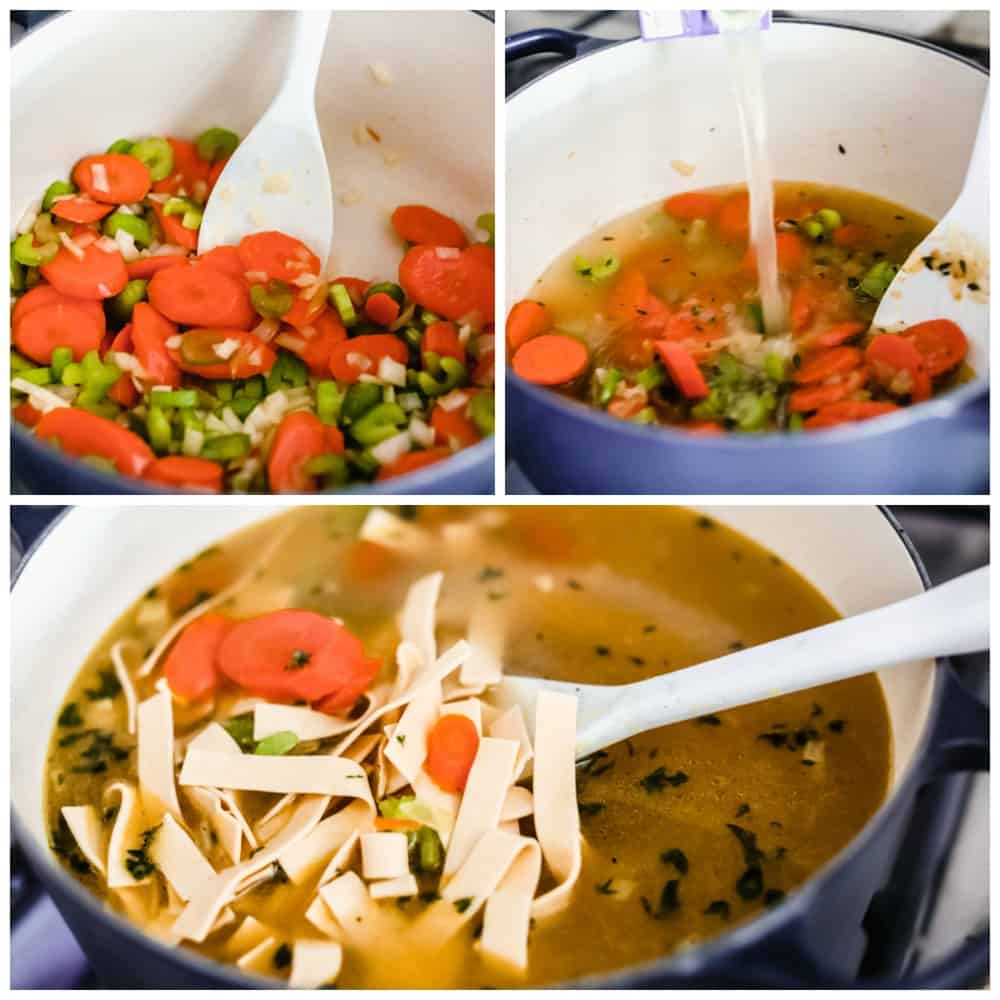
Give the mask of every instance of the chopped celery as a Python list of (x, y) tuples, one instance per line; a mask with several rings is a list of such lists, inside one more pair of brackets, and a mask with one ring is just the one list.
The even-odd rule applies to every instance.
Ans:
[(647, 425), (656, 423), (656, 410), (652, 407), (645, 407), (630, 419), (632, 423), (643, 425)]
[(378, 403), (351, 425), (350, 434), (358, 443), (365, 447), (372, 447), (397, 434), (407, 421), (407, 415), (396, 403)]
[(495, 427), (494, 405), (495, 405), (494, 395), (493, 391), (484, 391), (474, 396), (469, 406), (469, 416), (481, 434), (485, 437), (493, 434)]
[(291, 285), (283, 281), (272, 279), (266, 284), (255, 284), (250, 287), (250, 296), (253, 307), (263, 318), (280, 319), (292, 309), (294, 303)]
[(53, 379), (50, 367), (33, 367), (14, 373), (16, 378), (20, 378), (35, 385), (42, 386), (50, 384)]
[(415, 869), (422, 874), (437, 874), (441, 872), (443, 865), (443, 847), (438, 833), (432, 826), (423, 825), (415, 832)]
[(254, 755), (281, 756), (293, 750), (299, 741), (295, 733), (290, 731), (279, 731), (268, 736), (257, 743), (254, 750)]
[(425, 309), (421, 311), (420, 321), (425, 328), (441, 320), (441, 318), (435, 314)]
[(801, 431), (804, 426), (804, 419), (801, 413), (794, 413), (789, 416), (787, 427), (788, 430), (794, 432)]
[(614, 368), (605, 369), (603, 377), (598, 387), (597, 402), (599, 406), (606, 406), (614, 396), (618, 386), (623, 378), (623, 373), (620, 369)]
[[(442, 395), (463, 384), (467, 379), (467, 369), (462, 363), (451, 357), (444, 357), (439, 360), (440, 371), (444, 374), (444, 379), (439, 379), (428, 372), (421, 372), (416, 375), (416, 382), (419, 389), (427, 396)], [(426, 357), (430, 357), (429, 353)]]
[(287, 386), (287, 387), (298, 388), (306, 385), (308, 381), (308, 368), (301, 359), (287, 351), (280, 351), (274, 364), (266, 377), (266, 383), (268, 394)]
[(330, 303), (336, 310), (344, 326), (348, 328), (355, 326), (358, 319), (352, 300), (346, 286), (339, 282), (330, 286), (328, 295)]
[(764, 371), (772, 381), (780, 383), (786, 381), (786, 366), (785, 359), (781, 356), (773, 352), (767, 354), (764, 359)]
[(17, 293), (25, 290), (26, 281), (25, 266), (16, 260), (14, 252), (14, 244), (12, 241), (10, 249), (10, 289), (12, 293)]
[(369, 480), (380, 468), (380, 464), (376, 458), (368, 451), (348, 451), (346, 455), (349, 466), (358, 476)]
[(488, 233), (488, 238), (487, 242), (490, 247), (495, 247), (495, 217), (494, 213), (485, 213), (476, 218), (476, 227)]
[(815, 241), (821, 238), (824, 233), (824, 228), (821, 222), (816, 219), (811, 218), (800, 223), (799, 228), (811, 239)]
[(152, 242), (153, 236), (151, 227), (144, 219), (138, 216), (121, 212), (115, 212), (104, 219), (102, 226), (104, 234), (113, 238), (120, 229), (132, 237), (137, 246), (144, 248), (149, 246)]
[(881, 299), (894, 279), (898, 270), (896, 266), (887, 260), (879, 260), (872, 266), (861, 280), (856, 290), (856, 294), (860, 297), (873, 299), (877, 301)]
[(239, 144), (239, 136), (230, 130), (220, 127), (211, 127), (203, 132), (196, 140), (196, 148), (199, 158), (208, 162), (213, 163), (231, 156)]
[(190, 230), (198, 229), (202, 220), (202, 209), (190, 199), (179, 197), (170, 197), (164, 204), (162, 209), (164, 216), (180, 215), (183, 227)]
[(219, 380), (214, 383), (215, 395), (220, 402), (231, 402), (234, 397), (235, 389), (233, 382), (229, 380)]
[(583, 278), (595, 282), (608, 278), (618, 271), (620, 264), (618, 257), (613, 254), (608, 254), (595, 263), (582, 256), (575, 256), (573, 263), (574, 271)]
[(839, 212), (833, 209), (828, 208), (824, 208), (815, 213), (815, 217), (821, 224), (826, 232), (830, 232), (839, 227), (844, 223)]
[[(422, 340), (422, 332), (417, 328), (413, 326), (407, 326), (401, 332), (402, 338), (412, 350), (419, 351)], [(397, 331), (397, 335), (400, 335), (400, 331)]]
[(146, 423), (146, 428), (150, 444), (154, 451), (161, 455), (168, 452), (171, 439), (171, 427), (169, 419), (162, 409), (155, 407), (150, 407), (147, 414)]
[(156, 389), (151, 393), (150, 400), (152, 406), (164, 408), (194, 408), (197, 402), (197, 393), (193, 390), (168, 390)]
[(64, 366), (60, 380), (63, 385), (69, 386), (82, 385), (84, 378), (83, 367), (79, 363), (73, 362)]
[(129, 154), (133, 146), (132, 140), (120, 139), (112, 143), (108, 148), (106, 152), (109, 153)]
[(173, 149), (166, 139), (158, 137), (151, 137), (135, 142), (127, 152), (145, 164), (149, 170), (152, 181), (157, 182), (165, 179), (170, 175), (174, 165), (174, 156)]
[(47, 187), (43, 196), (42, 203), (42, 208), (44, 212), (49, 212), (54, 204), (57, 197), (76, 193), (77, 189), (75, 185), (70, 182), (62, 180), (56, 180)]
[(50, 363), (52, 369), (54, 381), (59, 381), (66, 366), (72, 362), (73, 358), (73, 353), (71, 348), (66, 346), (62, 346), (54, 349), (51, 356)]
[(316, 386), (316, 403), (317, 415), (322, 423), (330, 425), (336, 425), (345, 400), (345, 395), (335, 381), (325, 380), (319, 382)]
[(382, 396), (380, 387), (373, 383), (356, 383), (348, 389), (342, 403), (341, 413), (346, 422), (358, 420), (369, 410), (381, 401)]
[(37, 267), (48, 263), (54, 259), (59, 249), (58, 243), (51, 241), (38, 246), (35, 245), (33, 234), (29, 232), (18, 236), (13, 243), (13, 256), (16, 262), (27, 267)]
[(229, 404), (236, 416), (242, 420), (248, 416), (258, 404), (259, 400), (244, 396), (239, 396)]
[(201, 457), (211, 460), (221, 462), (242, 457), (250, 451), (250, 440), (248, 435), (239, 433), (214, 436), (204, 442), (201, 452)]
[(404, 304), (405, 296), (402, 288), (393, 282), (386, 281), (375, 283), (369, 286), (365, 293), (365, 303), (374, 295), (382, 293), (389, 295), (401, 308)]
[(134, 309), (137, 304), (147, 298), (147, 291), (148, 281), (143, 279), (131, 279), (119, 293), (111, 298), (109, 302), (109, 308), (117, 319), (126, 324), (131, 320)]
[(10, 365), (11, 373), (16, 376), (18, 373), (31, 370), (36, 367), (34, 363), (17, 352), (12, 350), (10, 353)]
[(658, 362), (654, 362), (653, 364), (642, 370), (634, 377), (637, 384), (650, 391), (660, 386), (666, 380), (666, 369)]
[(346, 459), (342, 455), (327, 453), (314, 457), (305, 463), (304, 470), (308, 476), (322, 477), (326, 486), (341, 485), (347, 482), (349, 475)]

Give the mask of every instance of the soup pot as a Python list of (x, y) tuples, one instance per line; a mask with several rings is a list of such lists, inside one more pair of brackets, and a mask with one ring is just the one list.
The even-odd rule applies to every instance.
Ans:
[[(493, 25), (487, 18), (465, 12), (338, 12), (334, 15), (317, 86), (317, 108), (331, 173), (336, 201), (331, 267), (351, 274), (395, 276), (401, 253), (386, 218), (396, 204), (425, 201), (468, 225), (493, 206), (494, 153), (493, 102)], [(16, 222), (52, 179), (64, 176), (82, 154), (104, 148), (123, 135), (195, 134), (212, 125), (224, 125), (245, 136), (269, 103), (281, 80), (291, 21), (290, 13), (274, 11), (75, 11), (53, 19), (21, 40), (11, 51), (11, 218)], [(14, 472), (27, 488), (40, 493), (155, 493), (152, 484), (105, 474), (37, 442), (22, 426), (13, 425)], [(390, 483), (392, 493), (473, 493), (493, 490), (493, 445), (487, 440), (446, 462)], [(359, 120), (381, 133), (382, 143), (356, 144), (352, 133)], [(378, 85), (369, 67), (378, 63), (390, 70), (392, 85)], [(398, 163), (385, 164), (382, 150), (399, 153)]]
[[(42, 797), (47, 739), (68, 687), (93, 645), (140, 594), (179, 564), (235, 530), (283, 509), (275, 506), (76, 507), (55, 520), (24, 559), (12, 589), (12, 762), (11, 787), (15, 835), (106, 986), (134, 987), (262, 985), (262, 981), (149, 937), (109, 910), (62, 869), (47, 846)], [(861, 921), (874, 895), (885, 884), (920, 788), (951, 771), (986, 769), (988, 723), (984, 706), (966, 694), (945, 662), (924, 661), (885, 671), (880, 675), (892, 721), (893, 775), (886, 800), (853, 841), (780, 905), (687, 952), (581, 984), (620, 987), (742, 985), (852, 985), (866, 941)], [(915, 594), (928, 584), (920, 561), (890, 515), (873, 507), (705, 507), (705, 512), (769, 549), (809, 579), (844, 614), (855, 614)], [(898, 985), (960, 986), (986, 977), (988, 940), (981, 936), (968, 939), (956, 953), (925, 973)], [(53, 629), (52, 608), (60, 609), (59, 627)]]
[[(543, 29), (508, 38), (508, 61), (545, 53), (574, 58), (514, 93), (507, 103), (507, 306), (531, 293), (533, 282), (567, 248), (605, 223), (685, 189), (745, 182), (738, 117), (721, 36), (605, 44), (581, 35)], [(988, 490), (988, 343), (974, 343), (969, 358), (977, 377), (951, 393), (887, 417), (818, 433), (698, 436), (674, 429), (633, 425), (507, 374), (509, 453), (543, 493), (978, 493)], [(859, 27), (780, 21), (762, 34), (771, 161), (774, 178), (825, 183), (857, 189), (940, 218), (960, 191), (989, 79), (981, 67), (925, 43)], [(695, 165), (694, 175), (685, 178), (670, 167), (672, 160)]]

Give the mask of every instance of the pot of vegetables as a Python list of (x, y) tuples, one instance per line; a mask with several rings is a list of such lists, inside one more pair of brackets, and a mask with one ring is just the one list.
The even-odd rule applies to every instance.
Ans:
[[(871, 383), (840, 405), (887, 416), (835, 426), (808, 417), (782, 410), (781, 382), (792, 391), (808, 379), (788, 366), (758, 370), (751, 380), (704, 362), (688, 394), (671, 345), (632, 383), (626, 365), (603, 354), (594, 323), (572, 323), (554, 268), (563, 267), (599, 322), (614, 320), (612, 299), (636, 257), (613, 252), (649, 222), (654, 231), (646, 246), (660, 248), (654, 223), (661, 221), (694, 239), (705, 232), (705, 220), (689, 222), (705, 189), (725, 199), (728, 186), (746, 184), (740, 124), (723, 40), (718, 36), (601, 44), (584, 35), (537, 31), (508, 39), (508, 60), (544, 56), (550, 69), (508, 99), (508, 309), (522, 300), (550, 299), (555, 317), (519, 315), (507, 356), (515, 355), (522, 341), (554, 322), (563, 352), (547, 337), (528, 347), (507, 377), (510, 454), (544, 493), (959, 493), (985, 490), (988, 466), (988, 344), (968, 342), (967, 371), (924, 403), (898, 406)], [(862, 28), (778, 20), (761, 34), (771, 172), (776, 182), (778, 212), (787, 205), (792, 219), (778, 219), (778, 248), (806, 251), (806, 262), (823, 282), (825, 264), (861, 266), (839, 242), (853, 230), (823, 199), (822, 191), (842, 191), (862, 226), (878, 224), (850, 199), (856, 192), (933, 219), (944, 214), (961, 188), (989, 78), (979, 66), (917, 40)], [(669, 252), (645, 263), (654, 308), (701, 331), (716, 320), (704, 289), (693, 253), (682, 265)], [(900, 247), (897, 261), (880, 246), (844, 287), (865, 321), (908, 251)], [(749, 313), (727, 314), (729, 338), (743, 337), (754, 316)], [(852, 389), (835, 374), (822, 392), (845, 397)], [(741, 246), (721, 249), (736, 271), (747, 242), (744, 230)], [(849, 366), (863, 354), (863, 342), (836, 355)], [(637, 307), (638, 326), (658, 319)], [(699, 408), (683, 396), (711, 394)], [(708, 223), (709, 244), (725, 218)], [(693, 313), (684, 295), (703, 295)], [(569, 343), (574, 338), (588, 347), (591, 358)], [(901, 208), (889, 222), (907, 225)]]
[[(49, 846), (46, 810), (47, 783), (59, 783), (45, 735), (65, 707), (65, 694), (80, 665), (108, 627), (169, 570), (228, 543), (228, 535), (281, 511), (282, 507), (228, 506), (114, 508), (106, 506), (69, 509), (34, 540), (12, 584), (12, 613), (18, 622), (12, 646), (12, 799), (15, 836), (92, 962), (103, 985), (129, 987), (265, 985), (265, 981), (143, 931), (125, 915), (104, 903), (62, 865)], [(856, 975), (865, 944), (862, 918), (889, 879), (919, 791), (948, 773), (987, 769), (987, 709), (963, 690), (945, 661), (925, 661), (880, 672), (888, 728), (848, 723), (843, 737), (880, 768), (886, 785), (880, 804), (850, 840), (774, 907), (725, 924), (694, 946), (583, 983), (603, 987), (859, 985)], [(919, 559), (890, 515), (873, 507), (792, 507), (744, 506), (674, 512), (690, 518), (693, 531), (731, 529), (771, 554), (758, 568), (745, 568), (763, 581), (788, 566), (844, 615), (856, 614), (919, 593), (928, 583)], [(958, 987), (986, 977), (989, 937), (981, 932), (966, 939), (955, 952), (918, 976), (902, 980), (868, 980), (867, 985)], [(912, 903), (937, 872), (921, 860), (906, 890)], [(609, 546), (606, 558), (610, 573), (622, 569)], [(60, 608), (61, 628), (51, 629), (51, 607)], [(858, 573), (860, 564), (879, 566), (879, 573)], [(662, 928), (654, 913), (649, 920), (650, 934)], [(889, 920), (909, 919), (904, 913), (890, 913)], [(296, 574), (303, 570), (300, 558), (291, 564)]]
[[(47, 493), (157, 492), (174, 487), (233, 491), (295, 491), (337, 488), (432, 493), (488, 491), (492, 483), (492, 316), (492, 250), (486, 247), (493, 208), (492, 23), (481, 15), (454, 12), (402, 13), (387, 32), (385, 13), (345, 11), (334, 16), (315, 96), (335, 201), (332, 255), (322, 275), (302, 248), (294, 277), (223, 248), (211, 274), (193, 259), (203, 204), (235, 143), (248, 133), (278, 90), (293, 18), (281, 12), (69, 13), (50, 19), (12, 49), (12, 241), (12, 289), (20, 303), (40, 287), (51, 297), (15, 314), (14, 474), (22, 488)], [(400, 269), (409, 243), (479, 243), (476, 274), (448, 246), (430, 265), (462, 272), (461, 288), (474, 279), (482, 306), (461, 317), (432, 309)], [(286, 439), (277, 450), (311, 457), (290, 477), (267, 468), (275, 436)], [(54, 312), (70, 294), (93, 295), (71, 330)], [(99, 417), (135, 434), (117, 449), (94, 430)], [(197, 71), (178, 78), (172, 54), (175, 39)], [(277, 435), (283, 416), (306, 410), (295, 433)], [(262, 175), (262, 191), (282, 194), (282, 177)], [(185, 306), (198, 297), (212, 299), (214, 315)], [(95, 260), (107, 264), (91, 290), (71, 281), (95, 278)], [(42, 222), (59, 258), (48, 265), (34, 258), (49, 253)], [(430, 206), (433, 213), (396, 215), (398, 206)], [(442, 408), (435, 428), (436, 402), (449, 394), (457, 409)], [(159, 270), (171, 254), (190, 266)], [(240, 304), (227, 312), (224, 284)], [(426, 341), (423, 334), (437, 319), (445, 322)], [(458, 95), (452, 90), (456, 71), (465, 82)], [(174, 391), (153, 401), (152, 388)], [(112, 260), (120, 249), (128, 273)], [(432, 228), (445, 215), (445, 236)]]

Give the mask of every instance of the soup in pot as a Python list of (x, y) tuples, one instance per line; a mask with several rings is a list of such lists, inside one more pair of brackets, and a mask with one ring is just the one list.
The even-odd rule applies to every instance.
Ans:
[(823, 597), (782, 560), (709, 517), (679, 507), (476, 507), (400, 508), (308, 507), (259, 523), (198, 554), (151, 587), (105, 634), (66, 693), (53, 729), (45, 778), (48, 828), (59, 863), (108, 906), (152, 935), (254, 973), (306, 987), (506, 987), (563, 982), (648, 961), (718, 935), (781, 901), (857, 835), (887, 793), (891, 729), (879, 681), (871, 675), (654, 730), (574, 761), (575, 697), (550, 693), (538, 696), (535, 726), (496, 698), (503, 672), (612, 685), (647, 678), (830, 621), (837, 615)]

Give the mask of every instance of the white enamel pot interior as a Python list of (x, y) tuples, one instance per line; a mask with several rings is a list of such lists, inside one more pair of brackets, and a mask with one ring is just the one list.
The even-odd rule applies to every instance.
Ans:
[[(113, 621), (159, 578), (202, 549), (246, 525), (282, 509), (275, 506), (214, 506), (75, 507), (57, 522), (32, 552), (12, 589), (11, 620), (17, 623), (12, 635), (12, 758), (11, 795), (19, 834), (30, 839), (30, 856), (44, 866), (43, 877), (53, 880), (122, 933), (134, 933), (118, 917), (106, 911), (56, 864), (48, 850), (42, 799), (47, 741), (65, 693), (85, 657)], [(891, 522), (875, 507), (752, 507), (705, 508), (707, 512), (772, 551), (807, 578), (845, 615), (856, 614), (920, 592), (923, 584), (913, 559)], [(893, 756), (892, 792), (900, 785), (921, 747), (932, 702), (935, 664), (927, 660), (880, 673), (892, 720)], [(204, 961), (179, 948), (173, 957), (197, 967)], [(756, 921), (735, 930), (734, 935), (750, 934)], [(849, 847), (826, 867), (836, 866), (853, 848)], [(758, 919), (778, 919), (780, 909)], [(53, 627), (53, 609), (58, 609), (58, 627)], [(865, 571), (875, 565), (879, 573)]]
[[(317, 84), (317, 109), (335, 197), (331, 272), (377, 278), (395, 278), (402, 253), (388, 220), (392, 210), (401, 203), (426, 203), (456, 218), (474, 232), (477, 215), (494, 210), (494, 29), (488, 19), (463, 11), (335, 11)], [(73, 12), (57, 17), (18, 43), (11, 52), (11, 219), (13, 225), (53, 179), (65, 178), (81, 155), (102, 151), (116, 139), (168, 134), (194, 137), (208, 126), (223, 125), (244, 136), (267, 107), (281, 80), (292, 15), (281, 11), (127, 11)], [(360, 122), (378, 133), (382, 142), (357, 143), (353, 135)], [(377, 82), (372, 66), (387, 70), (392, 83)]]
[[(709, 36), (648, 43), (636, 40), (606, 48), (562, 66), (519, 91), (507, 104), (508, 305), (529, 294), (533, 283), (553, 260), (577, 241), (613, 219), (686, 189), (745, 182), (743, 155), (733, 91), (721, 37)], [(987, 74), (941, 51), (870, 31), (821, 24), (777, 23), (762, 35), (772, 173), (776, 180), (810, 181), (854, 188), (938, 218), (950, 207), (962, 184), (988, 82)], [(974, 344), (969, 360), (979, 377), (953, 395), (965, 398), (984, 387), (989, 361), (987, 343)], [(694, 174), (684, 177), (671, 167), (672, 160), (694, 165)]]

